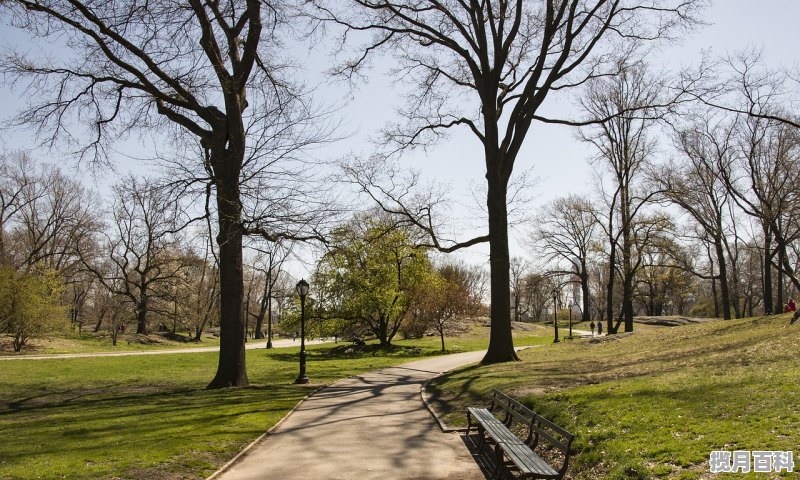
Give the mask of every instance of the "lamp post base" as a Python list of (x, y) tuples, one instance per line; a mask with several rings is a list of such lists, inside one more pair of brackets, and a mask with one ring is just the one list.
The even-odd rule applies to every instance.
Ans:
[(310, 379), (307, 375), (303, 374), (303, 375), (298, 376), (295, 381), (294, 384), (308, 384), (310, 383)]

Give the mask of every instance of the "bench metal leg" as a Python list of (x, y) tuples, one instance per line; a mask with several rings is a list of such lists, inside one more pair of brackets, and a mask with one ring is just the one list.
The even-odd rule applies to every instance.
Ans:
[(500, 444), (496, 444), (495, 449), (495, 466), (494, 479), (499, 480), (502, 478), (502, 474), (504, 465), (504, 456), (503, 451)]

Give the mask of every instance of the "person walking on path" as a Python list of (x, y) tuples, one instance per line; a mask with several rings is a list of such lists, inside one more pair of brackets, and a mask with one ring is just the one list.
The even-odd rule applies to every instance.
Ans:
[(597, 326), (598, 336), (601, 336), (602, 334), (602, 322), (598, 322)]
[(595, 323), (593, 321), (590, 323), (590, 327), (592, 336), (594, 336)]

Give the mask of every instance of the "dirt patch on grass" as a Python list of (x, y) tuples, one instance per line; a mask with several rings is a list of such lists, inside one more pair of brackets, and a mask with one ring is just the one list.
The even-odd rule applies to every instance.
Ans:
[[(218, 453), (191, 451), (156, 465), (149, 467), (134, 467), (127, 470), (124, 474), (122, 478), (127, 479), (144, 479), (177, 480), (188, 480), (203, 479), (226, 461), (228, 455)], [(199, 473), (200, 469), (205, 469), (205, 472)]]
[(639, 324), (663, 326), (671, 327), (699, 323), (705, 323), (721, 320), (717, 318), (706, 318), (682, 316), (640, 316), (638, 317), (634, 317), (634, 322)]
[(394, 345), (382, 346), (374, 344), (344, 344), (333, 347), (327, 350), (326, 354), (330, 356), (354, 356), (384, 354), (395, 355), (406, 355), (410, 356), (419, 355), (423, 352), (420, 347), (398, 346)]

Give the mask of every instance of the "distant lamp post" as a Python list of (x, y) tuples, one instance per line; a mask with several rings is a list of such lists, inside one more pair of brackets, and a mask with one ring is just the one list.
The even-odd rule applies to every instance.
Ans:
[(308, 384), (310, 381), (306, 373), (306, 355), (304, 342), (305, 332), (305, 317), (304, 308), (306, 295), (308, 294), (309, 288), (309, 284), (302, 278), (296, 285), (296, 289), (301, 301), (301, 335), (300, 358), (300, 367), (299, 374), (294, 383), (297, 384)]
[(558, 289), (554, 288), (552, 291), (553, 298), (554, 312), (554, 343), (559, 343), (558, 321), (557, 318), (557, 301)]
[(272, 277), (271, 269), (269, 270), (268, 287), (267, 307), (268, 327), (266, 348), (269, 349), (273, 348), (272, 337), (272, 297), (271, 293)]

